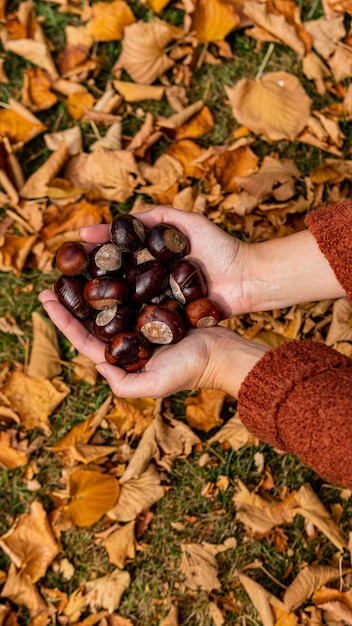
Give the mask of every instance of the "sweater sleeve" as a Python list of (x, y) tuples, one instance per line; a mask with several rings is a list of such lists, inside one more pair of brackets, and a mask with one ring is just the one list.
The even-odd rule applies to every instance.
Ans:
[[(238, 398), (239, 415), (248, 430), (262, 440), (288, 453), (293, 453), (325, 479), (352, 488), (352, 360), (324, 344), (307, 340), (287, 342), (266, 353), (249, 373), (241, 385)], [(346, 200), (334, 205), (327, 205), (309, 214), (306, 219), (306, 223), (351, 301), (352, 297), (352, 201)]]

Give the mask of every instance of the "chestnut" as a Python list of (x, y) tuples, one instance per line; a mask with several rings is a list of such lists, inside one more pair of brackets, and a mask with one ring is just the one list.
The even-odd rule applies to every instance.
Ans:
[(102, 310), (111, 306), (120, 304), (128, 298), (128, 288), (126, 283), (122, 280), (107, 276), (101, 276), (103, 277), (90, 279), (84, 287), (84, 297), (89, 305), (92, 309)]
[(86, 271), (89, 259), (88, 253), (82, 243), (76, 242), (64, 242), (57, 251), (55, 262), (56, 260), (56, 265), (59, 271), (63, 274), (72, 276), (82, 274)]
[(54, 290), (57, 295), (59, 302), (76, 317), (82, 320), (88, 319), (91, 314), (91, 309), (84, 297), (84, 288), (88, 280), (83, 275), (71, 276), (61, 274), (54, 285)]
[(91, 278), (95, 278), (103, 276), (111, 276), (116, 277), (121, 275), (123, 267), (123, 255), (120, 249), (112, 243), (103, 243), (94, 248), (89, 254), (89, 261), (87, 270)]
[(155, 305), (151, 304), (146, 306), (141, 312), (137, 319), (137, 326), (142, 335), (148, 339), (151, 343), (160, 344), (169, 344), (178, 342), (183, 338), (186, 332), (186, 326), (184, 318), (179, 311), (170, 309), (162, 305)]
[(105, 352), (105, 359), (110, 363), (122, 368), (128, 372), (132, 372), (141, 369), (147, 362), (153, 353), (153, 348), (150, 342), (140, 333), (136, 331), (126, 331), (118, 334), (112, 338), (110, 342), (106, 345)]
[(168, 271), (164, 265), (159, 260), (151, 260), (129, 268), (126, 273), (126, 281), (130, 289), (132, 302), (141, 303), (148, 301), (163, 292), (167, 288), (169, 276)]
[(92, 328), (92, 332), (96, 337), (102, 341), (107, 342), (111, 340), (117, 334), (127, 330), (133, 330), (135, 326), (137, 313), (136, 309), (133, 305), (126, 303), (128, 304), (115, 305), (106, 309), (99, 311), (95, 317)]
[(145, 228), (142, 222), (137, 218), (130, 214), (120, 214), (113, 219), (110, 225), (110, 241), (119, 247), (121, 251), (130, 252), (134, 252), (144, 247), (145, 233)]
[(166, 223), (160, 223), (150, 228), (146, 233), (145, 244), (150, 253), (156, 258), (164, 262), (187, 255), (190, 251), (190, 244), (188, 238), (176, 227)]
[(211, 327), (217, 325), (224, 317), (223, 311), (218, 303), (208, 298), (201, 298), (191, 302), (186, 306), (185, 311), (186, 316), (190, 324), (194, 327), (204, 328), (205, 327)]
[(200, 298), (207, 296), (207, 284), (199, 266), (194, 262), (190, 260), (180, 260), (173, 268), (170, 275), (170, 285), (174, 298), (183, 305)]

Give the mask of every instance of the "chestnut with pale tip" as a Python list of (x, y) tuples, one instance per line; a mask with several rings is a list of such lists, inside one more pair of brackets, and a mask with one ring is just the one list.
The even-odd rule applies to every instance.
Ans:
[(129, 294), (127, 284), (122, 280), (107, 276), (104, 276), (99, 278), (95, 278), (88, 281), (84, 287), (84, 296), (87, 302), (93, 309), (102, 310), (110, 307), (114, 305), (118, 305), (125, 301)]
[(143, 247), (144, 247), (145, 233), (145, 228), (143, 223), (137, 218), (130, 214), (120, 214), (115, 217), (111, 223), (109, 231), (110, 241), (116, 245), (121, 250), (125, 252), (135, 252)]
[(54, 291), (56, 294), (59, 302), (70, 312), (76, 317), (82, 320), (88, 319), (91, 314), (91, 309), (84, 296), (84, 288), (88, 280), (83, 275), (69, 276), (61, 274), (54, 284)]
[(153, 344), (172, 344), (181, 340), (185, 335), (187, 328), (184, 317), (177, 311), (162, 305), (154, 305), (152, 304), (147, 306), (142, 310), (137, 319), (137, 326), (140, 332)]
[(190, 324), (194, 327), (201, 328), (212, 327), (216, 325), (225, 318), (221, 306), (215, 301), (208, 298), (201, 298), (191, 302), (186, 306), (185, 311), (186, 316)]
[(110, 341), (113, 337), (121, 332), (128, 330), (134, 330), (136, 322), (137, 311), (133, 305), (126, 303), (127, 304), (116, 305), (99, 311), (95, 317), (91, 332), (99, 339), (104, 342)]
[(153, 256), (159, 260), (165, 262), (187, 255), (190, 251), (190, 244), (188, 238), (176, 227), (166, 223), (161, 223), (150, 228), (146, 233), (145, 243), (146, 247)]
[(194, 261), (188, 260), (180, 260), (174, 267), (171, 272), (169, 282), (172, 292), (174, 298), (183, 305), (184, 305), (194, 300), (207, 296), (207, 284), (200, 268)]
[(108, 363), (118, 366), (128, 372), (133, 372), (141, 369), (148, 361), (152, 355), (153, 348), (150, 342), (140, 333), (136, 331), (127, 331), (119, 333), (115, 336), (106, 344), (105, 353), (105, 358)]
[(57, 269), (63, 274), (72, 276), (82, 274), (85, 272), (88, 266), (89, 258), (87, 251), (82, 243), (73, 241), (73, 242), (64, 242), (57, 251), (55, 260)]

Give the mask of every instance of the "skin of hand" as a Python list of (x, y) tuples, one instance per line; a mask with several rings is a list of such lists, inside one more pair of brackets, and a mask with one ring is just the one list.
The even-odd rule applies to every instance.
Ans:
[(113, 392), (120, 397), (136, 398), (141, 397), (165, 397), (182, 390), (201, 388), (222, 389), (231, 395), (236, 396), (245, 377), (268, 348), (243, 339), (233, 332), (220, 326), (206, 329), (193, 329), (179, 342), (172, 345), (157, 347), (152, 356), (141, 372), (129, 373), (105, 361), (104, 356), (105, 344), (96, 338), (57, 301), (56, 294), (50, 290), (44, 290), (39, 296), (44, 308), (58, 329), (66, 336), (76, 349), (97, 365), (97, 370), (109, 383)]

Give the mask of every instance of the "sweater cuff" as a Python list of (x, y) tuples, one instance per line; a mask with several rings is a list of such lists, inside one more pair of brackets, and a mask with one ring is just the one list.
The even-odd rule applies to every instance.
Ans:
[(306, 379), (335, 368), (351, 366), (351, 360), (324, 344), (307, 340), (287, 342), (275, 349), (266, 352), (245, 378), (241, 385), (238, 397), (238, 406), (240, 419), (251, 433), (263, 441), (281, 449), (285, 449), (284, 432), (281, 437), (278, 415), (280, 407), (297, 384)]
[(339, 282), (345, 291), (350, 301), (352, 300), (352, 199), (346, 199), (334, 204), (327, 204), (307, 214), (305, 219), (305, 223), (315, 238), (320, 249), (327, 259), (333, 270)]

